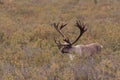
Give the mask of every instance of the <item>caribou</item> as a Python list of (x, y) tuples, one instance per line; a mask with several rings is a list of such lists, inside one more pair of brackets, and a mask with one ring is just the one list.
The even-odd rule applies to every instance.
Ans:
[[(55, 29), (63, 38), (64, 43), (62, 43), (59, 41), (54, 37), (54, 41), (57, 45), (58, 49), (60, 50), (62, 54), (69, 53), (76, 53), (81, 55), (84, 54), (82, 55), (86, 54), (85, 55), (87, 54), (88, 56), (92, 56), (92, 55), (100, 53), (102, 48), (104, 47), (98, 43), (93, 43), (85, 45), (80, 45), (82, 44), (78, 45), (74, 45), (81, 37), (83, 34), (84, 33), (87, 31), (86, 24), (83, 23), (79, 20), (77, 20), (75, 25), (79, 30), (80, 32), (78, 37), (72, 42), (71, 42), (69, 38), (65, 36), (61, 30), (68, 24), (66, 24), (54, 23), (53, 25)], [(70, 57), (72, 57), (71, 54)]]

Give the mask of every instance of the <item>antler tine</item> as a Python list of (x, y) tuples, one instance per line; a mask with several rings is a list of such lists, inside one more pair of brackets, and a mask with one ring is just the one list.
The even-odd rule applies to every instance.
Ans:
[(57, 45), (60, 50), (63, 45), (59, 42), (61, 41), (57, 42), (57, 41), (55, 37), (54, 36), (54, 41)]
[(61, 29), (65, 27), (67, 24), (62, 24), (59, 26), (60, 23), (54, 23), (53, 25), (54, 27), (60, 34), (64, 39), (65, 40), (67, 40), (67, 38), (61, 31)]
[[(64, 41), (70, 45), (71, 45), (71, 43), (69, 39), (70, 38), (68, 38), (61, 32), (61, 28), (62, 29), (68, 24), (63, 24), (63, 23), (59, 26), (60, 23), (54, 23), (53, 25), (54, 27), (57, 31), (57, 33), (58, 31), (63, 38), (63, 42)], [(61, 44), (60, 42), (58, 43), (54, 37), (54, 39), (55, 43), (59, 46), (65, 46), (67, 44)]]
[(53, 23), (55, 29), (57, 30), (60, 23)]
[(76, 20), (76, 25), (75, 26), (79, 28), (80, 32), (79, 36), (77, 38), (73, 43), (72, 41), (72, 45), (78, 41), (79, 39), (83, 34), (83, 33), (87, 31), (87, 29), (85, 29), (85, 27), (86, 25), (79, 20), (77, 22)]
[(62, 33), (59, 28), (59, 24), (61, 23), (54, 23), (53, 25), (56, 30), (63, 36), (61, 37), (65, 37)]
[(85, 29), (86, 24), (82, 23), (79, 19), (79, 22), (78, 20), (76, 24), (78, 25), (75, 25), (79, 28), (80, 28), (81, 33), (83, 33), (88, 29)]
[(60, 26), (60, 30), (66, 26), (68, 24), (66, 23), (67, 24), (63, 24)]
[(54, 41), (57, 45), (58, 44), (56, 38), (54, 36)]
[[(71, 45), (71, 43), (68, 37), (66, 37), (62, 40), (64, 41), (70, 45)], [(66, 23), (67, 24), (62, 24), (60, 28), (60, 30), (66, 26), (68, 24)]]
[[(71, 44), (71, 43), (68, 37), (64, 37), (63, 41), (64, 41), (69, 44)], [(62, 24), (59, 29), (61, 30), (63, 28), (68, 24), (66, 23), (67, 24)]]

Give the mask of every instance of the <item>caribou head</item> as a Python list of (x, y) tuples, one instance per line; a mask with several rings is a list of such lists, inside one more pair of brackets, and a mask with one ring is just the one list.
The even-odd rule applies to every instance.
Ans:
[(64, 43), (61, 43), (59, 40), (58, 42), (56, 38), (54, 38), (54, 40), (57, 45), (59, 49), (62, 53), (69, 53), (73, 52), (78, 53), (89, 53), (91, 55), (93, 53), (97, 53), (101, 51), (102, 45), (101, 45), (97, 43), (93, 43), (86, 45), (76, 45), (74, 46), (75, 43), (80, 39), (84, 32), (85, 33), (87, 30), (85, 26), (87, 26), (83, 23), (79, 21), (76, 21), (76, 22), (75, 26), (79, 29), (80, 33), (79, 31), (79, 35), (72, 43), (69, 38), (64, 35), (61, 31), (67, 24), (54, 23), (53, 25), (57, 32), (61, 33), (60, 34), (63, 38)]

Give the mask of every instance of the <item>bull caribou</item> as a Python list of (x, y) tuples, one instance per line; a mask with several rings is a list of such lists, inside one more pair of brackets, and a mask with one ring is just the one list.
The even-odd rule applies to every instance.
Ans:
[(84, 33), (87, 31), (86, 26), (85, 24), (78, 20), (78, 22), (77, 20), (75, 25), (79, 30), (80, 32), (78, 37), (72, 42), (71, 42), (69, 38), (64, 35), (61, 30), (68, 24), (66, 24), (54, 23), (53, 25), (56, 30), (63, 38), (64, 43), (61, 43), (59, 40), (58, 42), (56, 38), (54, 38), (54, 42), (58, 45), (57, 46), (61, 52), (61, 53), (65, 54), (66, 53), (73, 53), (82, 54), (86, 54), (90, 56), (94, 55), (95, 54), (100, 53), (100, 52), (103, 47), (103, 46), (98, 43), (93, 43), (85, 45), (80, 45), (82, 44), (76, 45), (74, 45), (81, 37), (83, 34)]

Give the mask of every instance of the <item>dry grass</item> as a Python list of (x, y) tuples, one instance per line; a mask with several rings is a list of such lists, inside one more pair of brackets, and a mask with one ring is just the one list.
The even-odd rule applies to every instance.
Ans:
[[(4, 4), (0, 4), (0, 80), (120, 80), (120, 67), (119, 69), (120, 63), (120, 31), (120, 6), (119, 8), (120, 1), (116, 0), (110, 1), (112, 0), (99, 0), (97, 5), (94, 4), (94, 0), (90, 2), (90, 0), (65, 0), (61, 2), (60, 0), (43, 0), (45, 1), (37, 0), (7, 0), (2, 0)], [(74, 60), (70, 62), (68, 55), (62, 55), (57, 48), (53, 40), (53, 36), (59, 36), (54, 29), (51, 25), (54, 22), (58, 22), (69, 23), (66, 29), (65, 33), (73, 40), (74, 40), (78, 32), (79, 31), (73, 28), (74, 24), (77, 19), (81, 20), (87, 24), (88, 31), (84, 35), (76, 44), (86, 44), (94, 42), (98, 42), (104, 46), (104, 48), (100, 54), (93, 57), (87, 58), (82, 57), (78, 55), (74, 55), (76, 56)], [(58, 37), (59, 40), (62, 37)]]

